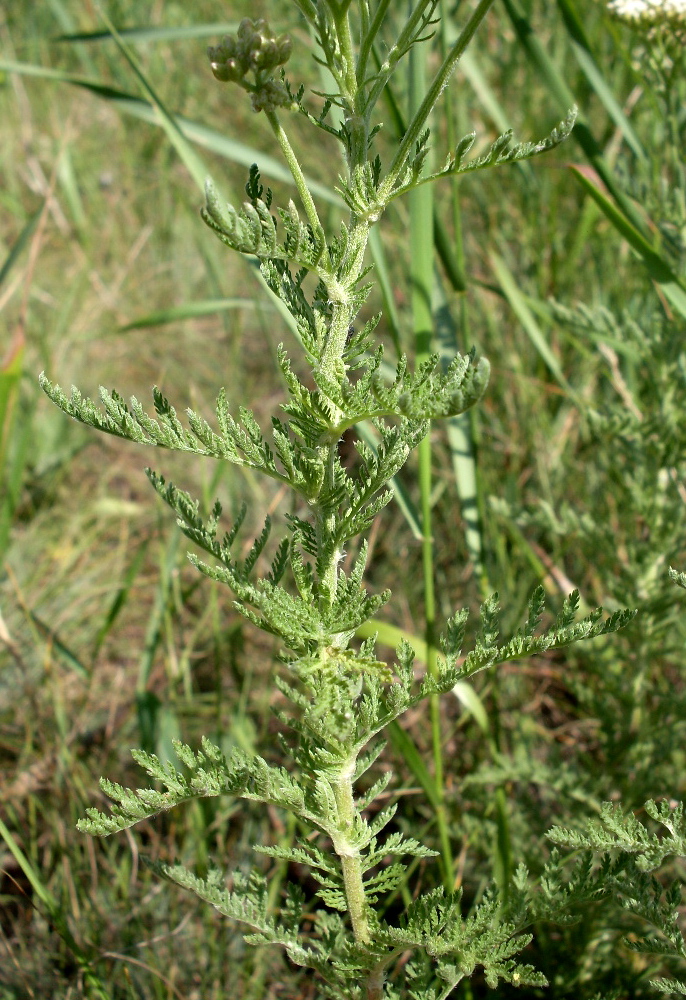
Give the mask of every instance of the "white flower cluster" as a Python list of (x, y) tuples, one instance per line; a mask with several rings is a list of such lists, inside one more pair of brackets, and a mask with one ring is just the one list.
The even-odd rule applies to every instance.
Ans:
[(686, 28), (686, 0), (612, 0), (608, 5), (609, 11), (618, 18), (636, 27), (654, 28)]

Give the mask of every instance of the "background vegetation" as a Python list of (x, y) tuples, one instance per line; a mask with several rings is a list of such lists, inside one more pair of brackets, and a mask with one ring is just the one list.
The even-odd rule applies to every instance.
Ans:
[[(287, 335), (247, 265), (227, 254), (199, 221), (200, 194), (148, 104), (152, 95), (110, 40), (73, 37), (102, 30), (95, 7), (72, 0), (27, 4), (11, 0), (0, 15), (0, 296), (3, 334), (0, 382), (0, 997), (218, 998), (315, 997), (316, 988), (270, 952), (247, 949), (233, 926), (152, 878), (139, 862), (140, 843), (152, 857), (215, 858), (231, 868), (247, 866), (251, 843), (272, 837), (260, 813), (230, 802), (178, 811), (130, 836), (98, 842), (74, 833), (75, 821), (95, 799), (98, 775), (135, 784), (128, 749), (140, 745), (165, 756), (175, 735), (193, 744), (201, 735), (277, 757), (273, 650), (185, 565), (185, 545), (141, 472), (158, 457), (68, 422), (37, 390), (38, 371), (91, 394), (100, 383), (127, 389), (145, 401), (154, 382), (177, 404), (208, 409), (221, 384), (267, 419), (282, 396), (274, 349)], [(482, 676), (443, 706), (442, 745), (448, 823), (467, 904), (480, 896), (492, 878), (504, 885), (520, 861), (539, 874), (549, 851), (543, 836), (553, 822), (573, 825), (611, 799), (639, 812), (646, 797), (684, 796), (683, 615), (667, 567), (684, 567), (685, 323), (678, 291), (685, 264), (684, 73), (678, 63), (667, 85), (641, 44), (594, 0), (497, 4), (449, 93), (452, 107), (436, 127), (439, 156), (449, 130), (475, 130), (483, 146), (511, 123), (518, 139), (540, 138), (577, 102), (583, 125), (561, 149), (527, 164), (461, 180), (458, 216), (450, 183), (436, 190), (435, 213), (447, 235), (435, 301), (438, 335), (484, 353), (493, 363), (490, 389), (469, 424), (477, 461), (476, 531), (466, 535), (455, 439), (438, 426), (432, 436), (435, 583), (440, 618), (498, 589), (509, 627), (519, 623), (533, 587), (542, 582), (554, 608), (577, 586), (587, 607), (641, 606), (636, 623), (616, 637)], [(203, 49), (245, 14), (268, 16), (277, 30), (292, 30), (296, 45), (289, 75), (316, 88), (308, 46), (289, 4), (268, 0), (249, 10), (239, 4), (116, 1), (103, 5), (116, 26), (179, 30), (125, 36), (156, 99), (193, 124), (205, 161), (225, 192), (240, 191), (254, 159), (277, 194), (285, 183), (266, 127), (241, 99), (212, 81)], [(658, 965), (621, 944), (640, 929), (635, 916), (600, 904), (570, 929), (541, 924), (527, 958), (549, 977), (551, 997), (644, 996)], [(394, 589), (387, 622), (415, 637), (424, 633), (421, 547), (400, 504), (380, 516), (372, 535), (371, 581)], [(240, 472), (167, 455), (163, 470), (181, 486), (234, 507), (247, 497), (263, 513), (284, 514), (282, 497)], [(407, 206), (397, 202), (381, 227), (391, 293), (381, 333), (412, 350)], [(396, 773), (392, 794), (403, 798), (402, 823), (435, 845), (437, 817), (409, 748), (399, 740), (383, 759)], [(636, 254), (570, 166), (597, 188), (601, 175), (654, 254)], [(336, 161), (308, 139), (303, 156), (308, 173), (331, 190)], [(406, 719), (413, 742), (431, 759), (430, 722), (421, 717)], [(420, 504), (413, 464), (402, 480), (412, 504)], [(274, 815), (270, 827), (289, 837), (288, 820)], [(474, 568), (476, 538), (481, 538), (483, 564)], [(189, 28), (216, 24), (207, 39)], [(465, 237), (463, 272), (456, 223)], [(388, 105), (388, 142), (397, 123)], [(475, 980), (473, 996), (490, 992)]]

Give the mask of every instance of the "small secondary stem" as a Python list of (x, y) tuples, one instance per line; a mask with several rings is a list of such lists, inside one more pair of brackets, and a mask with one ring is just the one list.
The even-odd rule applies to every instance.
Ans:
[[(433, 199), (431, 186), (426, 185), (410, 192), (410, 204), (412, 304), (416, 351), (416, 365), (420, 365), (430, 357), (433, 335), (432, 293), (434, 277)], [(437, 663), (435, 625), (436, 620), (431, 505), (432, 479), (432, 454), (430, 432), (420, 443), (418, 450), (422, 524), (422, 555), (427, 665), (430, 675), (437, 676)], [(438, 800), (434, 808), (439, 831), (444, 885), (451, 890), (453, 864), (444, 801), (441, 722), (439, 697), (432, 694), (430, 701), (434, 777)], [(425, 90), (425, 55), (418, 45), (410, 52), (410, 98), (411, 110), (419, 105)]]
[(397, 181), (405, 166), (413, 148), (423, 131), (430, 115), (458, 62), (495, 0), (481, 0), (446, 57), (429, 87), (423, 100), (410, 122), (385, 179), (379, 190), (379, 202), (384, 203), (389, 200)]
[(320, 221), (315, 204), (297, 158), (285, 131), (282, 126), (275, 111), (264, 108), (265, 115), (281, 148), (290, 170), (302, 202), (315, 239), (326, 250), (326, 245), (323, 228)]

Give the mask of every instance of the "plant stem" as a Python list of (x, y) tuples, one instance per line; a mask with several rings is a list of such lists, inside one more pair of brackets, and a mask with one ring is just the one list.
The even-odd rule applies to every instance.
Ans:
[[(369, 918), (369, 909), (364, 890), (360, 849), (351, 842), (350, 834), (355, 830), (355, 820), (359, 814), (354, 800), (352, 776), (355, 768), (355, 759), (351, 759), (343, 769), (331, 782), (338, 809), (338, 832), (332, 836), (333, 846), (340, 860), (347, 904), (356, 943), (364, 945), (372, 942)], [(385, 969), (393, 956), (389, 955), (367, 973), (364, 983), (367, 1000), (383, 1000), (384, 994)]]
[[(431, 185), (424, 185), (410, 192), (411, 270), (412, 300), (417, 366), (426, 361), (431, 352), (433, 332), (432, 295), (434, 262), (433, 243), (433, 194)], [(418, 449), (422, 523), (422, 555), (425, 622), (425, 634), (427, 646), (427, 669), (435, 676), (437, 672), (436, 639), (436, 620), (431, 512), (432, 462), (430, 431), (420, 444)], [(443, 878), (446, 888), (452, 888), (452, 857), (445, 813), (443, 783), (442, 743), (439, 698), (434, 694), (430, 699), (434, 776), (438, 799), (435, 809), (441, 843)], [(410, 103), (412, 111), (423, 97), (425, 86), (425, 50), (417, 44), (410, 53)]]
[[(472, 413), (464, 413), (449, 419), (447, 428), (457, 490), (460, 500), (466, 546), (479, 587), (481, 599), (485, 600), (489, 592), (483, 561), (482, 518), (474, 444), (473, 417)], [(455, 266), (453, 285), (457, 294), (457, 324), (456, 349), (463, 354), (468, 349), (467, 282), (464, 248), (462, 214), (460, 200), (461, 179), (456, 174), (449, 178), (453, 227), (452, 256)], [(445, 115), (447, 147), (453, 150), (456, 145), (456, 111), (460, 109), (451, 87), (445, 93)], [(448, 51), (447, 28), (449, 21), (447, 0), (441, 0), (441, 52), (444, 59)], [(463, 122), (459, 121), (459, 133), (464, 134)]]
[(357, 808), (354, 800), (352, 776), (354, 772), (355, 761), (351, 760), (331, 781), (338, 810), (338, 831), (332, 836), (334, 848), (340, 860), (342, 870), (345, 893), (355, 941), (362, 944), (368, 944), (371, 940), (371, 936), (368, 917), (368, 904), (365, 897), (359, 848), (352, 843), (351, 835), (354, 829)]
[(310, 0), (293, 0), (305, 19), (310, 22), (314, 22), (317, 16), (317, 10), (315, 4)]
[(392, 0), (379, 0), (377, 8), (372, 21), (367, 30), (362, 36), (357, 68), (357, 75), (358, 85), (362, 86), (366, 77), (368, 60), (376, 37), (382, 24)]
[(413, 38), (416, 36), (419, 24), (423, 17), (425, 9), (430, 6), (433, 0), (422, 0), (411, 13), (398, 39), (379, 68), (378, 73), (366, 102), (367, 113), (370, 114), (392, 74), (398, 62), (411, 46)]
[(315, 204), (295, 153), (275, 111), (265, 108), (264, 113), (280, 146), (292, 175), (303, 205), (315, 239), (322, 250), (326, 252), (326, 244), (324, 231), (319, 218)]

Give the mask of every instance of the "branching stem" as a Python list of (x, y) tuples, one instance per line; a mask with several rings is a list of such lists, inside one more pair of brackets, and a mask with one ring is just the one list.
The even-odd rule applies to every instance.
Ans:
[(435, 4), (438, 0), (422, 0), (412, 12), (400, 34), (397, 41), (390, 50), (386, 59), (380, 68), (367, 99), (367, 113), (371, 113), (399, 61), (408, 51), (416, 34), (427, 8)]
[(286, 133), (281, 124), (275, 111), (265, 108), (264, 113), (280, 146), (294, 180), (317, 244), (322, 248), (326, 247), (325, 234), (313, 199), (297, 158)]
[(420, 106), (410, 122), (383, 183), (379, 189), (379, 201), (384, 202), (389, 199), (398, 180), (417, 141), (425, 128), (428, 119), (456, 66), (484, 18), (495, 0), (481, 0), (472, 14), (432, 81)]

